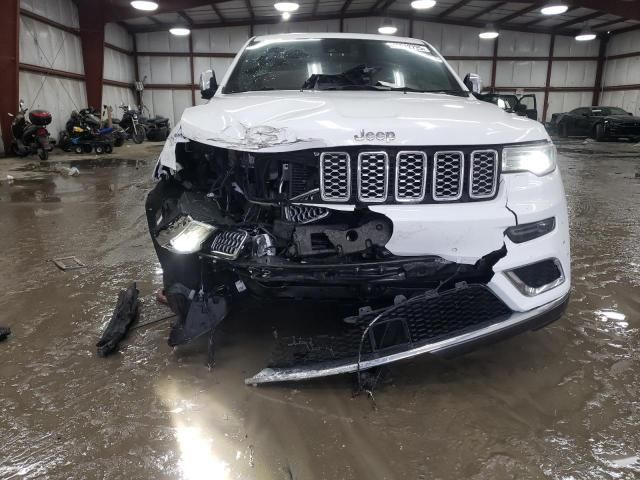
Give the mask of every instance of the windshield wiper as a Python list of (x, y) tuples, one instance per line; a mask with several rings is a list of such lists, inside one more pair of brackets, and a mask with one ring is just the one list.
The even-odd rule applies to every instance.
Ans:
[(469, 92), (462, 90), (447, 89), (443, 89), (441, 90), (424, 90), (421, 92), (426, 93), (437, 93), (456, 96), (463, 97), (468, 97)]

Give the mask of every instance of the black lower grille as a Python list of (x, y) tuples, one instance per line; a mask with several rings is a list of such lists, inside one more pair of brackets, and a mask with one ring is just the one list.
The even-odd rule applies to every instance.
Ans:
[(431, 296), (416, 297), (397, 306), (368, 313), (357, 317), (355, 324), (345, 325), (342, 332), (301, 337), (284, 337), (279, 339), (270, 367), (277, 368), (334, 360), (338, 360), (357, 356), (362, 335), (369, 324), (380, 314), (375, 327), (370, 329), (363, 343), (362, 355), (398, 348), (408, 348), (423, 343), (438, 341), (489, 325), (505, 319), (511, 314), (511, 310), (487, 288), (481, 285), (472, 285)]

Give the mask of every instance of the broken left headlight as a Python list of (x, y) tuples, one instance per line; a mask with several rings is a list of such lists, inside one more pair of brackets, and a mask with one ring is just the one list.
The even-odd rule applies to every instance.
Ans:
[(188, 216), (184, 216), (174, 222), (158, 234), (157, 240), (160, 245), (168, 250), (178, 254), (192, 254), (201, 250), (203, 243), (215, 232), (216, 227), (197, 221)]

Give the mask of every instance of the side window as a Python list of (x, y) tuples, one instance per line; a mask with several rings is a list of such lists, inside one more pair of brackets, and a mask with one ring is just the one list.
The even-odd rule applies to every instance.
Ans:
[(570, 112), (571, 114), (576, 115), (581, 115), (588, 114), (590, 113), (590, 109), (586, 108), (577, 108)]

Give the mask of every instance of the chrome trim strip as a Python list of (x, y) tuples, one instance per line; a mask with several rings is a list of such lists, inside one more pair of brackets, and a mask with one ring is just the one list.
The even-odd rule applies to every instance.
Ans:
[[(384, 203), (386, 200), (388, 195), (389, 165), (389, 158), (386, 151), (363, 151), (358, 153), (357, 166), (357, 196), (359, 201), (367, 203)], [(361, 186), (362, 182), (361, 175), (361, 171), (362, 155), (384, 155), (384, 193), (383, 197), (377, 198), (362, 198), (361, 193)]]
[[(477, 330), (465, 333), (461, 335), (436, 342), (423, 345), (416, 348), (377, 358), (361, 361), (359, 367), (361, 371), (378, 366), (410, 358), (427, 353), (433, 353), (451, 348), (490, 335), (494, 334), (543, 314), (561, 305), (569, 297), (569, 293), (546, 304), (525, 312), (514, 312), (508, 319)], [(252, 385), (275, 382), (296, 381), (354, 372), (358, 370), (357, 361), (349, 360), (351, 363), (328, 362), (302, 367), (280, 368), (266, 368), (250, 378), (245, 379), (245, 384)]]
[[(492, 149), (486, 150), (476, 150), (472, 151), (470, 156), (469, 187), (469, 198), (476, 199), (489, 198), (494, 196), (496, 192), (500, 158), (498, 152)], [(492, 189), (490, 194), (476, 195), (472, 194), (474, 179), (474, 169), (475, 155), (478, 153), (494, 153), (494, 171)]]
[[(396, 156), (395, 178), (394, 189), (394, 200), (401, 203), (418, 203), (423, 201), (426, 195), (426, 187), (428, 172), (428, 155), (422, 151), (399, 151)], [(412, 198), (401, 198), (398, 196), (399, 176), (400, 156), (404, 154), (419, 155), (423, 158), (423, 171), (421, 184), (422, 192), (420, 197)]]
[[(320, 163), (319, 168), (320, 172), (320, 188), (321, 198), (323, 201), (334, 202), (349, 202), (351, 195), (351, 159), (349, 153), (345, 152), (333, 151), (335, 152), (323, 152), (320, 156)], [(324, 157), (327, 155), (346, 155), (347, 171), (347, 197), (334, 197), (325, 195), (324, 184)]]
[[(514, 286), (524, 295), (528, 297), (534, 297), (559, 286), (565, 282), (565, 275), (560, 260), (556, 258), (552, 258), (553, 261), (560, 273), (560, 277), (554, 281), (536, 288), (528, 285), (518, 277), (514, 270), (505, 271), (504, 273)], [(521, 268), (545, 261), (550, 259), (543, 259), (528, 264), (522, 265), (516, 268)]]
[[(462, 196), (463, 191), (464, 173), (464, 167), (465, 159), (463, 151), (437, 151), (434, 155), (433, 167), (432, 194), (434, 201), (454, 201), (459, 200)], [(436, 173), (438, 162), (438, 156), (443, 154), (459, 154), (461, 159), (460, 172), (460, 176), (458, 184), (458, 195), (454, 197), (436, 197), (436, 184), (437, 182)]]

